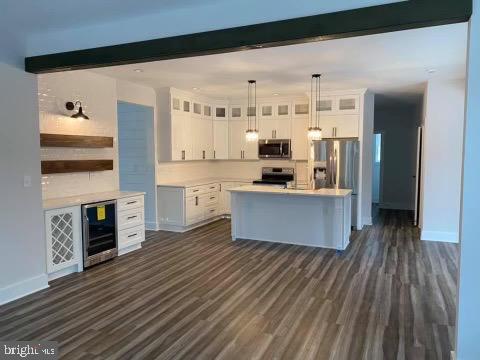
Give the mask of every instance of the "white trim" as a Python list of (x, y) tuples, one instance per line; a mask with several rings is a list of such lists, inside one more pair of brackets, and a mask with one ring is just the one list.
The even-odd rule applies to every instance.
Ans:
[(48, 282), (48, 277), (46, 273), (39, 275), (7, 286), (0, 289), (0, 305), (2, 305), (33, 293), (49, 287)]
[(121, 256), (133, 251), (137, 250), (142, 248), (141, 243), (138, 243), (125, 248), (121, 249), (118, 250), (118, 256)]
[(160, 230), (160, 229), (157, 222), (156, 221), (153, 221), (149, 222), (145, 222), (145, 229), (147, 230), (151, 230), (156, 231)]
[[(370, 216), (366, 216), (368, 217), (363, 217), (362, 222), (363, 225), (371, 225), (373, 224), (372, 219), (372, 217)], [(363, 229), (363, 226), (362, 227)]]
[(458, 233), (454, 232), (431, 231), (430, 231), (421, 230), (421, 240), (428, 241), (435, 241), (453, 243), (458, 243), (458, 237), (459, 239)]

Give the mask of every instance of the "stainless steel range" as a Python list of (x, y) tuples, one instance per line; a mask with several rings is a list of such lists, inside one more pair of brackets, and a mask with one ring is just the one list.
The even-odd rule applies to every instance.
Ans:
[(267, 185), (274, 186), (287, 187), (287, 183), (294, 181), (295, 175), (294, 168), (267, 167), (262, 167), (262, 178), (258, 180), (253, 181), (253, 184), (260, 185)]

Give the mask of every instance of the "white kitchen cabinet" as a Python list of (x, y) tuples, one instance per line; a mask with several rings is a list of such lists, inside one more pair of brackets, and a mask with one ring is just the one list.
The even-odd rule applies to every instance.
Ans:
[(322, 134), (323, 138), (342, 138), (359, 137), (359, 120), (360, 120), (358, 115), (324, 115), (320, 117), (320, 126), (322, 129)]
[(290, 118), (286, 117), (282, 117), (280, 118), (264, 118), (260, 119), (259, 126), (259, 139), (291, 139), (291, 125)]
[(213, 159), (228, 159), (229, 155), (229, 136), (228, 121), (224, 120), (214, 120), (213, 123)]
[(182, 232), (205, 223), (216, 219), (224, 213), (220, 203), (220, 193), (221, 185), (218, 183), (210, 183), (197, 186), (185, 187), (181, 187), (159, 186), (157, 192), (159, 224), (160, 229), (164, 230)]
[(338, 96), (337, 99), (337, 113), (340, 114), (344, 115), (353, 114), (359, 114), (360, 110), (360, 97), (357, 95), (344, 95), (342, 96)]
[(229, 156), (230, 159), (258, 159), (258, 142), (247, 142), (245, 136), (248, 125), (247, 120), (236, 120), (234, 121), (230, 121), (229, 126), (229, 143), (230, 147)]
[(191, 127), (191, 121), (190, 117), (183, 114), (175, 114), (171, 120), (171, 159), (175, 161), (184, 160), (193, 160), (193, 147)]
[(191, 121), (191, 140), (193, 144), (193, 160), (204, 160), (213, 159), (213, 129), (212, 120), (203, 118), (193, 118)]
[(262, 139), (274, 139), (275, 137), (275, 131), (277, 128), (277, 122), (275, 119), (269, 118), (271, 119), (263, 118), (262, 118), (259, 123), (259, 138)]
[(47, 272), (50, 281), (66, 274), (83, 270), (81, 214), (80, 206), (71, 207), (48, 210), (45, 211), (45, 229), (47, 250), (46, 254)]
[(141, 244), (145, 239), (145, 226), (144, 195), (136, 195), (138, 196), (125, 197), (117, 200), (117, 232), (118, 254), (120, 256), (135, 250), (141, 248)]
[(292, 159), (297, 160), (308, 160), (308, 137), (309, 117), (298, 117), (293, 119), (292, 120)]

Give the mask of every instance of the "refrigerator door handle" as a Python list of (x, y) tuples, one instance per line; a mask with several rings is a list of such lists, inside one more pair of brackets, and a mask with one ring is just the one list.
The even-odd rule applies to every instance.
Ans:
[(337, 187), (337, 153), (337, 149), (334, 149), (333, 167), (333, 172), (332, 170), (333, 176), (334, 181), (333, 182), (335, 187)]

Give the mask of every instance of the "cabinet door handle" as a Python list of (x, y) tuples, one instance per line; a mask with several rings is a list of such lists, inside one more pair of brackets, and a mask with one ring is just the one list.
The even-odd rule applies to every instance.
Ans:
[(130, 201), (125, 204), (127, 205), (134, 204), (138, 201)]
[(198, 199), (198, 196), (196, 196), (195, 199), (195, 205), (198, 206), (198, 201), (199, 203)]
[(198, 192), (200, 190), (196, 189), (191, 192)]
[(134, 237), (138, 235), (137, 233), (129, 235), (128, 234), (128, 238), (130, 238)]
[(213, 197), (210, 197), (210, 201), (211, 200), (215, 199), (215, 196), (211, 196)]
[(185, 150), (182, 150), (181, 156), (183, 161), (184, 159), (185, 161)]
[(221, 193), (222, 189), (222, 185), (220, 182), (219, 186), (219, 190)]
[(127, 217), (127, 220), (130, 220), (135, 218), (138, 216), (131, 216)]
[(213, 153), (213, 157), (215, 160), (216, 156), (216, 152), (214, 149)]

